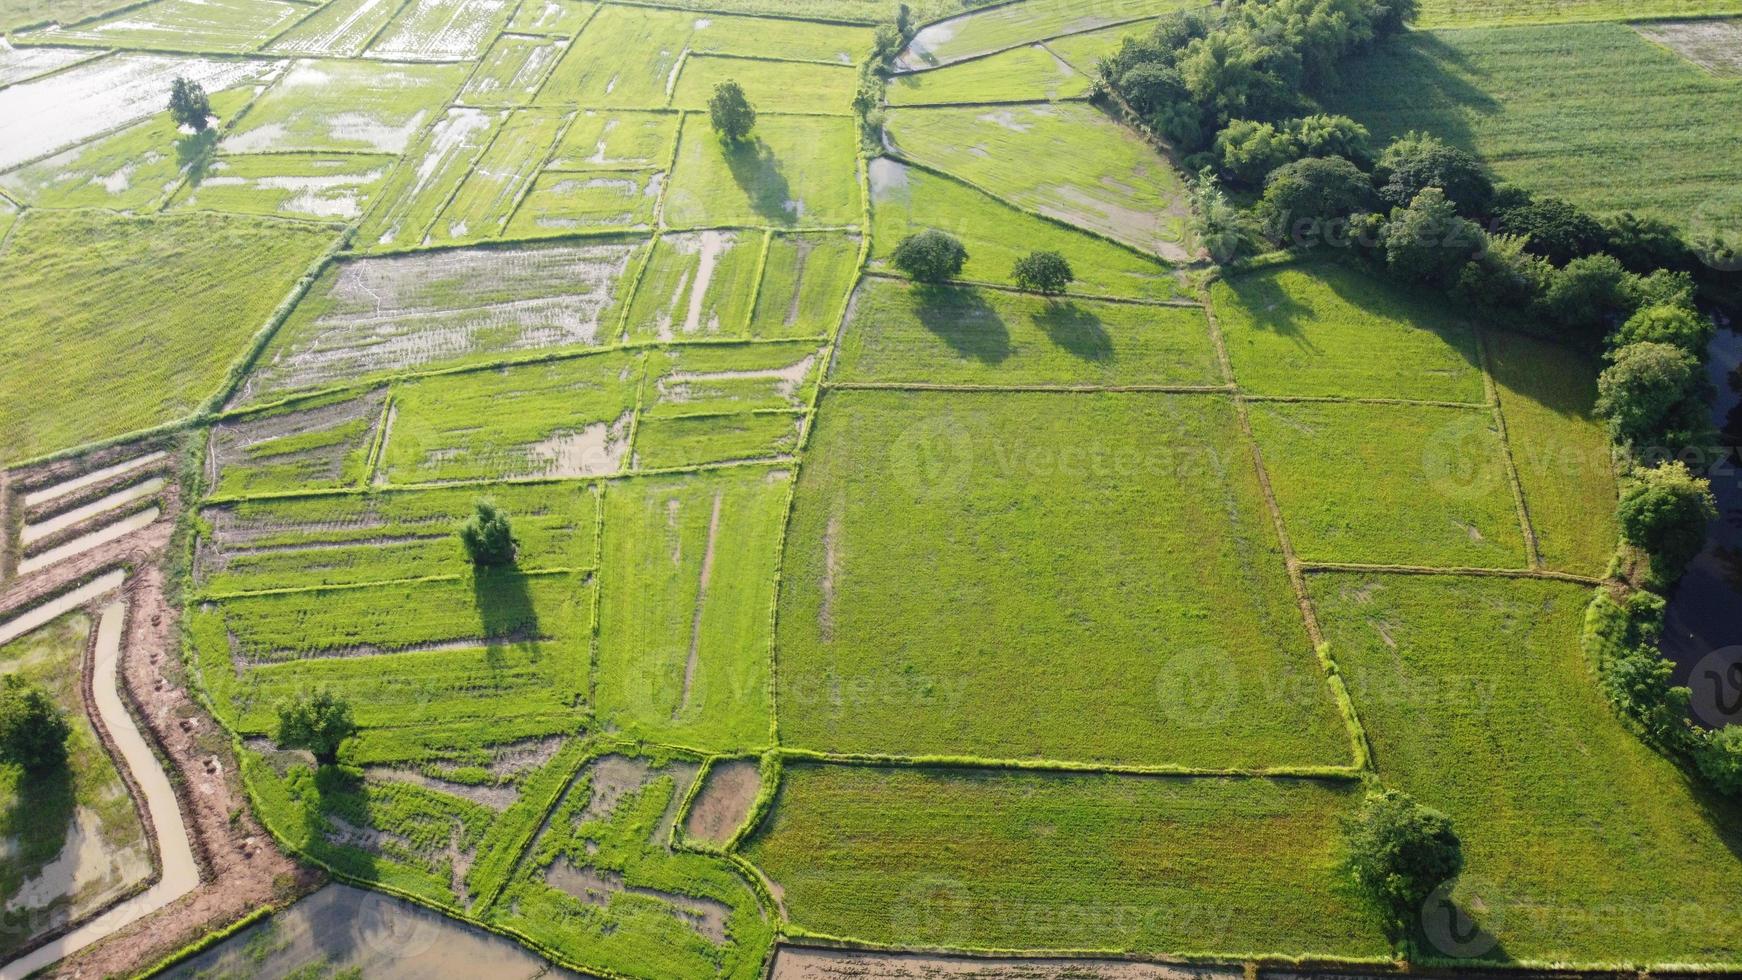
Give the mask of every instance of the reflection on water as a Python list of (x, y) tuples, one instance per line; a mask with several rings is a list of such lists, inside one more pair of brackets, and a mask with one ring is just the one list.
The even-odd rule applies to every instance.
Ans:
[(1695, 719), (1709, 728), (1742, 721), (1742, 454), (1742, 363), (1742, 334), (1733, 323), (1732, 329), (1720, 330), (1709, 349), (1708, 370), (1716, 394), (1712, 418), (1720, 433), (1721, 450), (1708, 454), (1704, 470), (1719, 504), (1720, 515), (1710, 528), (1706, 548), (1692, 564), (1670, 599), (1661, 650), (1677, 665), (1675, 682), (1692, 687)]
[(273, 980), (292, 977), (302, 980), (432, 980), (488, 977), (503, 980), (577, 976), (553, 966), (513, 942), (394, 897), (341, 884), (333, 884), (166, 972), (163, 976), (193, 980)]

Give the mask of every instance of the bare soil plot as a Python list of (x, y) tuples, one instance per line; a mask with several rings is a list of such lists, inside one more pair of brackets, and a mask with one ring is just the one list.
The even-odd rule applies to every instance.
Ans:
[(639, 242), (610, 241), (517, 248), (481, 248), (355, 259), (329, 267), (280, 330), (240, 392), (241, 399), (458, 362), (485, 355), (609, 342), (621, 286)]
[(333, 150), (401, 154), (436, 111), (453, 96), (470, 72), (470, 64), (384, 64), (366, 61), (309, 60), (295, 62), (219, 144), (225, 152), (246, 153), (292, 150)]
[(754, 759), (734, 759), (715, 763), (709, 770), (705, 783), (692, 802), (684, 824), (684, 831), (687, 836), (722, 846), (733, 837), (748, 815), (760, 787), (759, 765)]
[(472, 60), (481, 55), (513, 12), (514, 5), (507, 0), (409, 0), (366, 53), (375, 58), (417, 60)]
[(1635, 30), (1645, 37), (1665, 46), (1716, 75), (1727, 77), (1742, 77), (1742, 20), (1725, 20), (1709, 19), (1688, 21), (1654, 21), (1636, 25)]

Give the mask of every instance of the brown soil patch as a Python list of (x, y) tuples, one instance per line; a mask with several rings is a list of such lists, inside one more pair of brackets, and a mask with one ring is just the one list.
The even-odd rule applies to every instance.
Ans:
[(710, 769), (707, 780), (693, 802), (685, 822), (685, 834), (718, 845), (726, 844), (748, 816), (760, 786), (759, 765), (752, 760), (733, 760), (716, 764)]
[(1715, 75), (1722, 77), (1742, 77), (1742, 20), (1713, 20), (1663, 21), (1635, 25), (1634, 29), (1647, 39), (1657, 42)]
[(607, 906), (615, 893), (631, 894), (655, 899), (671, 906), (673, 914), (712, 942), (722, 945), (727, 941), (725, 923), (731, 909), (721, 902), (627, 884), (618, 873), (605, 870), (578, 867), (564, 859), (553, 863), (545, 872), (546, 883), (587, 904), (602, 907)]

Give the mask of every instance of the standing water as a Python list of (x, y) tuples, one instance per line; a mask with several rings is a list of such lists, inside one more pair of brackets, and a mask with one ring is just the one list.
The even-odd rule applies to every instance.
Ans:
[(1709, 528), (1707, 544), (1670, 597), (1661, 651), (1676, 664), (1675, 683), (1692, 688), (1694, 720), (1711, 729), (1742, 722), (1742, 323), (1720, 330), (1709, 348), (1708, 370), (1715, 392), (1711, 419), (1719, 431), (1718, 446), (1703, 462), (1721, 513)]

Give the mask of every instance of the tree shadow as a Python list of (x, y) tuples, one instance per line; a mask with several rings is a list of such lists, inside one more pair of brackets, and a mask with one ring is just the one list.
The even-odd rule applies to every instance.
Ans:
[(42, 867), (56, 860), (64, 848), (73, 822), (76, 803), (69, 758), (69, 763), (38, 772), (20, 770), (15, 786), (15, 795), (8, 809), (8, 825), (16, 830), (16, 864), (26, 880), (41, 872)]
[(1000, 315), (977, 290), (967, 287), (938, 284), (917, 283), (913, 286), (914, 312), (921, 324), (948, 344), (959, 355), (992, 365), (1001, 363), (1013, 354), (1008, 327)]
[[(1369, 53), (1351, 59), (1339, 68), (1339, 78), (1322, 97), (1327, 111), (1347, 114), (1372, 128), (1377, 146), (1409, 129), (1426, 129), (1453, 145), (1475, 152), (1475, 132), (1469, 121), (1506, 112), (1501, 102), (1470, 80), (1482, 71), (1465, 53), (1431, 32), (1419, 31), (1375, 45)], [(1397, 84), (1399, 79), (1408, 79), (1408, 85)]]
[(1246, 310), (1255, 329), (1273, 333), (1291, 340), (1304, 351), (1319, 354), (1319, 347), (1306, 335), (1305, 324), (1313, 321), (1314, 313), (1311, 307), (1290, 295), (1277, 281), (1274, 274), (1260, 273), (1251, 277), (1233, 276), (1223, 280), (1234, 293), (1239, 306)]
[(1503, 908), (1480, 910), (1471, 908), (1437, 891), (1428, 899), (1411, 931), (1410, 938), (1419, 958), (1434, 961), (1454, 961), (1472, 966), (1513, 963), (1513, 957), (1493, 930), (1499, 928), (1506, 918), (1507, 910)]
[(734, 181), (746, 195), (754, 213), (772, 223), (795, 224), (802, 216), (802, 207), (792, 196), (791, 186), (781, 167), (779, 159), (764, 141), (756, 139), (752, 141), (721, 141), (721, 152)]
[(1092, 312), (1069, 300), (1061, 302), (1048, 300), (1044, 310), (1033, 316), (1033, 321), (1056, 345), (1082, 360), (1098, 364), (1109, 364), (1117, 358), (1111, 337), (1100, 318)]
[(515, 568), (477, 568), (473, 576), (474, 601), (487, 653), (493, 666), (505, 650), (512, 649), (530, 653), (536, 651), (538, 641), (542, 638), (539, 619), (530, 589), (528, 575)]
[(178, 169), (186, 174), (191, 184), (198, 185), (208, 173), (214, 157), (218, 136), (216, 129), (208, 128), (202, 131), (180, 137), (176, 142), (176, 152)]

